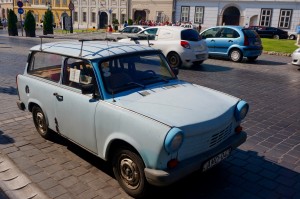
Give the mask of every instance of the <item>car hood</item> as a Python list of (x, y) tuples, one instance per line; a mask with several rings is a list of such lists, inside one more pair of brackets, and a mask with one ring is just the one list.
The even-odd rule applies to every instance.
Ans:
[(165, 86), (166, 87), (153, 88), (133, 93), (115, 98), (115, 104), (124, 108), (128, 109), (166, 124), (172, 126), (180, 127), (189, 126), (200, 123), (205, 124), (202, 128), (213, 126), (222, 123), (227, 122), (233, 118), (235, 107), (239, 99), (221, 92), (198, 85), (187, 83), (182, 83)]

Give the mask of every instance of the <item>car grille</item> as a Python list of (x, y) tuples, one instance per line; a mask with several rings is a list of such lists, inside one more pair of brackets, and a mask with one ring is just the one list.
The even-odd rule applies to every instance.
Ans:
[(227, 127), (220, 131), (216, 132), (207, 132), (199, 134), (195, 136), (187, 137), (186, 138), (180, 151), (179, 152), (180, 157), (183, 159), (187, 159), (187, 158), (195, 156), (211, 149), (217, 146), (233, 134), (232, 129), (232, 124), (230, 123)]

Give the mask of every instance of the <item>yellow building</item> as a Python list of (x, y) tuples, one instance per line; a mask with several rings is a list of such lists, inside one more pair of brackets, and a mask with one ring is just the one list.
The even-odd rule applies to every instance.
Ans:
[(21, 1), (23, 2), (23, 6), (24, 12), (22, 15), (18, 14), (18, 8), (17, 2), (20, 0), (14, 0), (14, 11), (17, 15), (20, 22), (22, 18), (22, 22), (23, 21), (25, 17), (27, 12), (30, 10), (32, 10), (36, 20), (37, 26), (41, 25), (42, 22), (44, 18), (45, 13), (47, 9), (51, 9), (53, 13), (54, 18), (54, 22), (56, 26), (56, 27), (60, 27), (60, 24), (62, 17), (66, 16), (70, 16), (70, 11), (68, 6), (70, 2), (70, 0), (31, 0)]

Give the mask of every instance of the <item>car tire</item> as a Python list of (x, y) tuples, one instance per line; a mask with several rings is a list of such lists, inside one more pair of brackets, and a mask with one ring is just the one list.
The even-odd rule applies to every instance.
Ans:
[(143, 162), (140, 156), (128, 149), (120, 149), (114, 154), (112, 162), (113, 170), (113, 172), (116, 178), (120, 185), (126, 192), (126, 193), (135, 198), (139, 198), (144, 197), (146, 193), (149, 186), (147, 181), (145, 177), (144, 169), (145, 167)]
[(247, 58), (249, 62), (253, 62), (259, 57), (257, 56), (253, 56), (251, 57), (247, 57)]
[(180, 68), (180, 67), (182, 63), (180, 56), (175, 52), (171, 52), (167, 55), (167, 59), (168, 61), (170, 66), (176, 68)]
[(32, 109), (32, 115), (34, 123), (35, 126), (39, 134), (44, 138), (49, 138), (50, 134), (50, 129), (48, 127), (45, 115), (42, 110), (39, 106), (34, 106)]
[(296, 36), (294, 35), (290, 35), (289, 38), (291, 40), (295, 40), (296, 38)]
[(243, 56), (242, 52), (238, 49), (234, 49), (230, 51), (230, 60), (234, 62), (241, 62), (243, 58)]
[(273, 39), (280, 39), (279, 35), (273, 35)]

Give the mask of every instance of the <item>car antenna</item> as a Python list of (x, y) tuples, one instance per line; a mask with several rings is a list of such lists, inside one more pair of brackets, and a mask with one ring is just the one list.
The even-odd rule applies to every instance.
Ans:
[(88, 40), (83, 39), (80, 39), (79, 41), (81, 42), (81, 47), (79, 56), (82, 57), (82, 56), (83, 42)]

